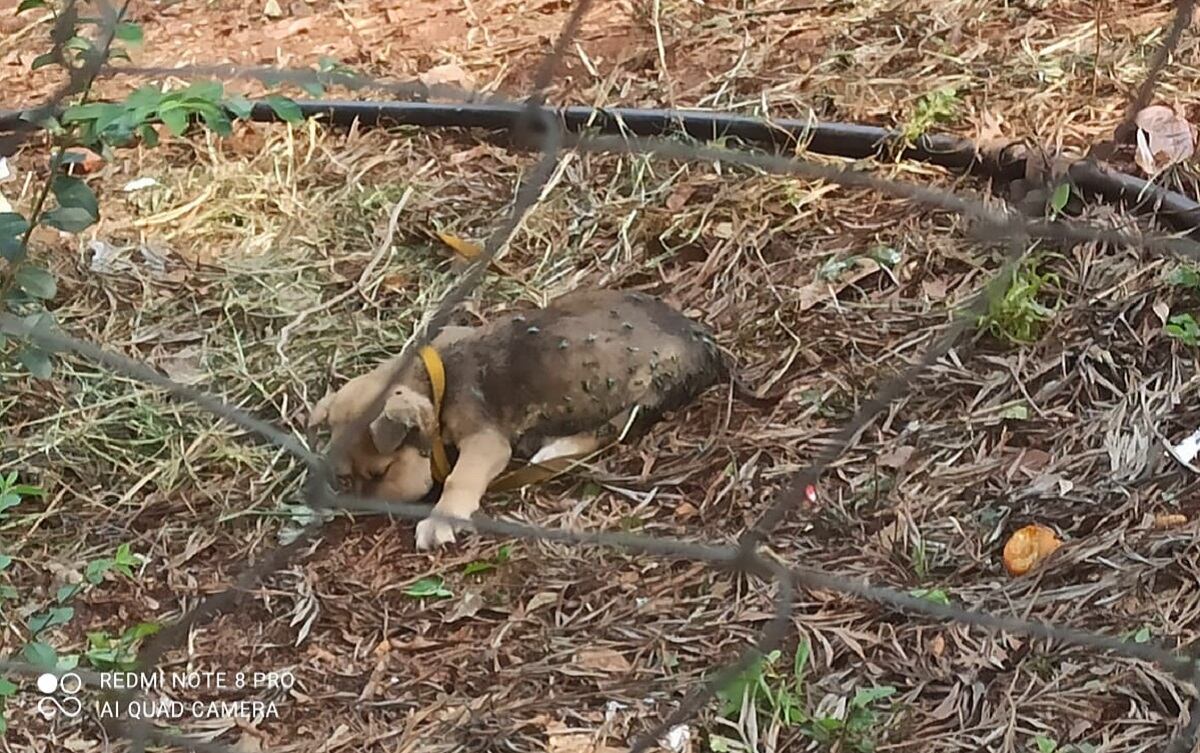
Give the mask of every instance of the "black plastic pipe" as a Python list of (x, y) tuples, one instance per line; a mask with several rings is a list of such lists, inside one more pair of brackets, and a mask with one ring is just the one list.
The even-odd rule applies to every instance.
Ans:
[[(663, 136), (682, 133), (701, 141), (734, 138), (755, 146), (788, 150), (800, 143), (814, 153), (853, 159), (866, 158), (903, 144), (899, 132), (875, 126), (790, 119), (771, 120), (719, 112), (575, 106), (549, 110), (568, 131), (577, 133), (587, 129), (607, 135)], [(523, 104), (454, 104), (394, 101), (375, 102), (299, 99), (296, 103), (306, 118), (323, 117), (334, 126), (347, 127), (356, 122), (365, 127), (412, 126), (431, 128), (471, 128), (512, 132), (524, 110)], [(1117, 171), (1088, 159), (1070, 165), (1070, 181), (1084, 194), (1127, 206), (1138, 213), (1152, 213), (1171, 228), (1200, 237), (1200, 204), (1185, 195)], [(1018, 151), (1010, 149), (993, 156), (983, 155), (972, 141), (947, 134), (927, 134), (900, 149), (900, 157), (936, 165), (958, 172), (968, 172), (1006, 183), (1025, 177), (1025, 161)], [(19, 111), (0, 112), (0, 132), (32, 128)], [(259, 122), (284, 122), (268, 103), (260, 100), (253, 103), (250, 119)]]

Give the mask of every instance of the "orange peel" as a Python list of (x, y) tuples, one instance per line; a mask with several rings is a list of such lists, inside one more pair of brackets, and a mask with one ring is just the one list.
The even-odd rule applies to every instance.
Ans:
[(1014, 532), (1005, 545), (1003, 552), (1003, 565), (1010, 575), (1018, 576), (1027, 573), (1061, 546), (1062, 542), (1053, 530), (1043, 525), (1030, 524)]

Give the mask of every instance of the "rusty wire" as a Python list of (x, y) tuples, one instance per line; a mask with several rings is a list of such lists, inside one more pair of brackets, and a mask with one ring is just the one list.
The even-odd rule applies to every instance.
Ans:
[[(792, 625), (795, 588), (820, 588), (863, 598), (918, 617), (1017, 633), (1159, 664), (1195, 687), (1188, 722), (1173, 736), (1168, 750), (1177, 753), (1195, 748), (1200, 720), (1200, 662), (1152, 643), (1130, 643), (1110, 636), (932, 602), (897, 591), (810, 568), (786, 566), (760, 550), (787, 515), (800, 507), (805, 487), (818, 481), (824, 469), (853, 444), (855, 438), (889, 403), (903, 396), (918, 376), (945, 355), (970, 326), (980, 310), (1001, 293), (1014, 265), (1021, 261), (1028, 239), (1045, 238), (1146, 247), (1200, 260), (1200, 244), (1176, 238), (1153, 238), (1058, 221), (1032, 220), (954, 194), (785, 157), (691, 145), (657, 138), (565, 137), (560, 123), (542, 105), (555, 69), (582, 22), (591, 0), (578, 0), (549, 53), (542, 60), (517, 129), (519, 135), (534, 136), (542, 155), (520, 186), (509, 214), (488, 238), (481, 254), (455, 283), (394, 360), (390, 378), (345, 436), (353, 436), (382, 405), (387, 392), (420, 347), (437, 335), (455, 308), (479, 286), (489, 265), (540, 198), (565, 147), (583, 151), (643, 154), (664, 159), (718, 162), (779, 174), (790, 174), (878, 191), (961, 215), (975, 222), (976, 237), (1007, 248), (1002, 266), (916, 362), (885, 382), (840, 430), (824, 452), (788, 482), (757, 521), (734, 545), (717, 545), (625, 533), (558, 530), (475, 515), (468, 523), (478, 532), (516, 538), (618, 548), (648, 555), (694, 560), (754, 576), (776, 585), (775, 612), (766, 627), (736, 661), (711, 675), (666, 717), (632, 744), (635, 753), (649, 749), (668, 730), (696, 715), (723, 685), (783, 641)], [(335, 443), (324, 456), (310, 450), (297, 437), (201, 391), (170, 380), (147, 365), (54, 330), (33, 325), (10, 314), (0, 312), (0, 330), (29, 339), (54, 352), (70, 351), (194, 404), (276, 446), (302, 462), (308, 470), (307, 500), (312, 508), (383, 513), (414, 521), (431, 515), (431, 507), (334, 494), (329, 469), (347, 446)], [(99, 0), (102, 49), (69, 74), (66, 82), (34, 112), (44, 118), (100, 75), (206, 75), (369, 88), (413, 98), (439, 96), (466, 101), (506, 101), (502, 96), (413, 83), (387, 83), (354, 74), (220, 66), (163, 69), (108, 67), (106, 46), (125, 11)], [(191, 628), (230, 606), (260, 580), (288, 564), (313, 538), (321, 523), (314, 521), (289, 543), (268, 552), (258, 563), (240, 573), (231, 587), (206, 598), (149, 641), (139, 653), (137, 671), (153, 670), (166, 652), (181, 645)], [(1156, 81), (1190, 21), (1195, 0), (1177, 0), (1175, 15), (1119, 129), (1125, 128), (1149, 101)], [(141, 720), (125, 719), (118, 727), (137, 753), (150, 741), (198, 751), (228, 751), (226, 746), (169, 734)], [(0, 661), (0, 671), (34, 675), (46, 669), (18, 662)], [(66, 40), (56, 25), (55, 49), (59, 55)], [(97, 682), (96, 672), (76, 671), (85, 682)], [(74, 12), (75, 0), (64, 6)]]

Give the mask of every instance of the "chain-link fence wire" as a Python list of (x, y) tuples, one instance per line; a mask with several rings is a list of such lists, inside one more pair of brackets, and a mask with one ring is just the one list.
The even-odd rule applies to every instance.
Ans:
[[(551, 51), (543, 58), (515, 131), (518, 140), (535, 143), (542, 156), (519, 188), (509, 214), (486, 241), (484, 248), (394, 359), (389, 379), (342, 437), (351, 438), (363, 430), (418, 349), (436, 336), (455, 308), (479, 286), (491, 261), (505, 246), (545, 190), (564, 147), (590, 152), (641, 154), (662, 159), (719, 162), (754, 170), (870, 189), (957, 214), (974, 222), (970, 232), (982, 242), (1005, 246), (1004, 263), (987, 284), (964, 306), (919, 360), (886, 383), (860, 408), (811, 465), (795, 474), (756, 523), (731, 547), (634, 534), (558, 530), (475, 515), (467, 523), (478, 532), (513, 538), (616, 548), (648, 555), (695, 560), (763, 579), (776, 585), (775, 615), (738, 660), (714, 673), (680, 703), (673, 712), (632, 743), (635, 753), (649, 749), (669, 730), (696, 715), (720, 688), (781, 643), (792, 625), (795, 588), (823, 589), (864, 598), (914, 616), (1015, 633), (1157, 663), (1194, 686), (1187, 724), (1173, 736), (1167, 750), (1177, 753), (1194, 749), (1200, 726), (1200, 662), (1152, 643), (1133, 643), (1104, 635), (942, 604), (811, 568), (785, 565), (759, 549), (788, 514), (802, 505), (805, 487), (817, 483), (826, 467), (840, 457), (881, 410), (906, 393), (917, 377), (946, 354), (1004, 289), (1030, 238), (1143, 247), (1200, 260), (1200, 245), (1181, 238), (1151, 237), (1057, 220), (1033, 219), (951, 193), (781, 156), (689, 145), (662, 138), (591, 137), (565, 134), (553, 110), (542, 106), (554, 71), (580, 27), (591, 0), (580, 0), (573, 8)], [(314, 452), (296, 436), (204, 392), (173, 381), (148, 366), (42, 324), (0, 312), (0, 329), (54, 352), (69, 351), (198, 406), (298, 458), (308, 469), (307, 501), (313, 509), (376, 512), (415, 521), (435, 514), (428, 505), (404, 504), (335, 493), (331, 469), (347, 450), (347, 441), (335, 441), (324, 454)], [(100, 13), (98, 43), (30, 120), (53, 114), (72, 96), (86, 93), (96, 76), (122, 75), (247, 77), (277, 83), (337, 85), (382, 91), (408, 99), (449, 98), (464, 101), (510, 101), (498, 94), (483, 95), (454, 87), (380, 81), (356, 74), (215, 66), (166, 69), (109, 66), (108, 48), (128, 6), (95, 0)], [(138, 655), (137, 672), (153, 671), (167, 651), (185, 644), (187, 631), (225, 609), (264, 578), (282, 568), (313, 540), (322, 523), (319, 515), (300, 534), (240, 573), (231, 587), (206, 598), (146, 643)], [(1138, 111), (1150, 101), (1155, 83), (1192, 18), (1194, 0), (1177, 0), (1176, 11), (1141, 86), (1136, 90), (1115, 137), (1126, 135)], [(198, 751), (229, 751), (226, 746), (171, 734), (128, 716), (115, 725), (138, 753), (150, 742)], [(52, 54), (61, 58), (79, 17), (76, 0), (68, 0), (54, 25)], [(2, 671), (35, 675), (46, 669), (19, 662), (0, 661)], [(14, 134), (0, 142), (6, 153), (13, 153), (29, 135)], [(98, 673), (76, 670), (85, 683), (98, 684)], [(120, 700), (127, 703), (139, 694), (127, 690)]]

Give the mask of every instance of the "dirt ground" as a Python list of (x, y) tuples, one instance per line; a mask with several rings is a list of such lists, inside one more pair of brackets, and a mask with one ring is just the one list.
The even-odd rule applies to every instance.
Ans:
[[(970, 607), (1173, 646), (1192, 644), (1200, 602), (1195, 481), (1161, 449), (1195, 430), (1196, 348), (1163, 333), (1166, 316), (1200, 309), (1196, 289), (1169, 283), (1177, 263), (1136, 249), (1040, 244), (1025, 281), (1045, 276), (1038, 297), (1054, 311), (1033, 343), (1015, 345), (984, 326), (871, 425), (820, 482), (818, 510), (794, 515), (767, 543), (775, 557)], [(999, 252), (965, 236), (960, 219), (866, 191), (639, 158), (571, 155), (464, 317), (488, 318), (583, 285), (637, 287), (663, 296), (712, 325), (754, 385), (790, 388), (777, 409), (759, 412), (714, 390), (636, 445), (611, 452), (587, 473), (487, 501), (486, 511), (550, 527), (619, 530), (731, 543), (886, 377), (918, 357), (950, 314), (998, 269)], [(277, 714), (252, 719), (188, 714), (169, 721), (178, 731), (254, 751), (617, 751), (665, 715), (721, 661), (733, 658), (771, 617), (772, 588), (686, 561), (475, 536), (435, 556), (414, 554), (411, 523), (339, 516), (312, 547), (229, 612), (197, 626), (163, 664), (166, 672), (291, 673), (295, 688), (182, 692), (181, 697), (273, 700)], [(81, 238), (39, 233), (36, 247), (60, 277), (54, 308), (63, 326), (303, 435), (307, 410), (326, 390), (398, 350), (419, 316), (460, 272), (436, 231), (480, 242), (502, 216), (530, 159), (468, 132), (344, 132), (306, 125), (240, 125), (228, 140), (202, 133), (123, 151), (91, 177), (103, 218)], [(1082, 2), (1041, 3), (764, 0), (750, 5), (599, 0), (556, 75), (552, 103), (698, 107), (896, 126), (919, 120), (933, 93), (953, 86), (953, 107), (934, 128), (973, 137), (996, 133), (1079, 151), (1112, 133), (1171, 16), (1170, 2), (1100, 3)], [(220, 591), (306, 520), (300, 465), (227, 424), (77, 357), (62, 357), (49, 383), (3, 373), (4, 470), (47, 490), (0, 517), (16, 598), (0, 633), (0, 656), (24, 646), (23, 620), (52, 606), (57, 588), (124, 544), (146, 560), (128, 576), (114, 572), (73, 600), (73, 617), (46, 634), (60, 655), (87, 655), (99, 631), (113, 637), (140, 623), (168, 624), (204, 596)], [(763, 677), (773, 700), (706, 708), (677, 749), (693, 751), (1159, 751), (1184, 721), (1192, 690), (1157, 666), (1038, 640), (925, 621), (833, 591), (801, 591), (783, 654)], [(570, 9), (563, 0), (375, 0), (235, 2), (131, 3), (146, 35), (136, 65), (210, 63), (312, 67), (325, 57), (389, 80), (431, 75), (467, 87), (519, 96)], [(0, 72), (6, 108), (29, 105), (52, 89), (52, 71), (28, 72), (46, 43), (41, 10), (15, 16), (15, 0), (0, 1)], [(69, 723), (36, 718), (33, 690), (10, 698), (4, 750), (123, 750), (92, 715)], [(1000, 552), (1010, 532), (1031, 521), (1054, 527), (1067, 543), (1049, 566), (1021, 579), (1004, 572)], [(46, 144), (37, 138), (12, 160), (0, 194), (25, 209), (45, 171)], [(1195, 113), (1196, 41), (1190, 29), (1155, 98)], [(986, 186), (926, 166), (877, 164), (878, 173), (913, 182), (983, 192)], [(120, 98), (142, 82), (116, 75), (97, 83), (96, 97)], [(1110, 227), (1129, 222), (1117, 209), (1092, 207), (1087, 217)], [(255, 95), (265, 88), (244, 80), (226, 87)], [(1192, 186), (1187, 166), (1169, 176), (1182, 188)], [(389, 240), (388, 214), (402, 204)]]

